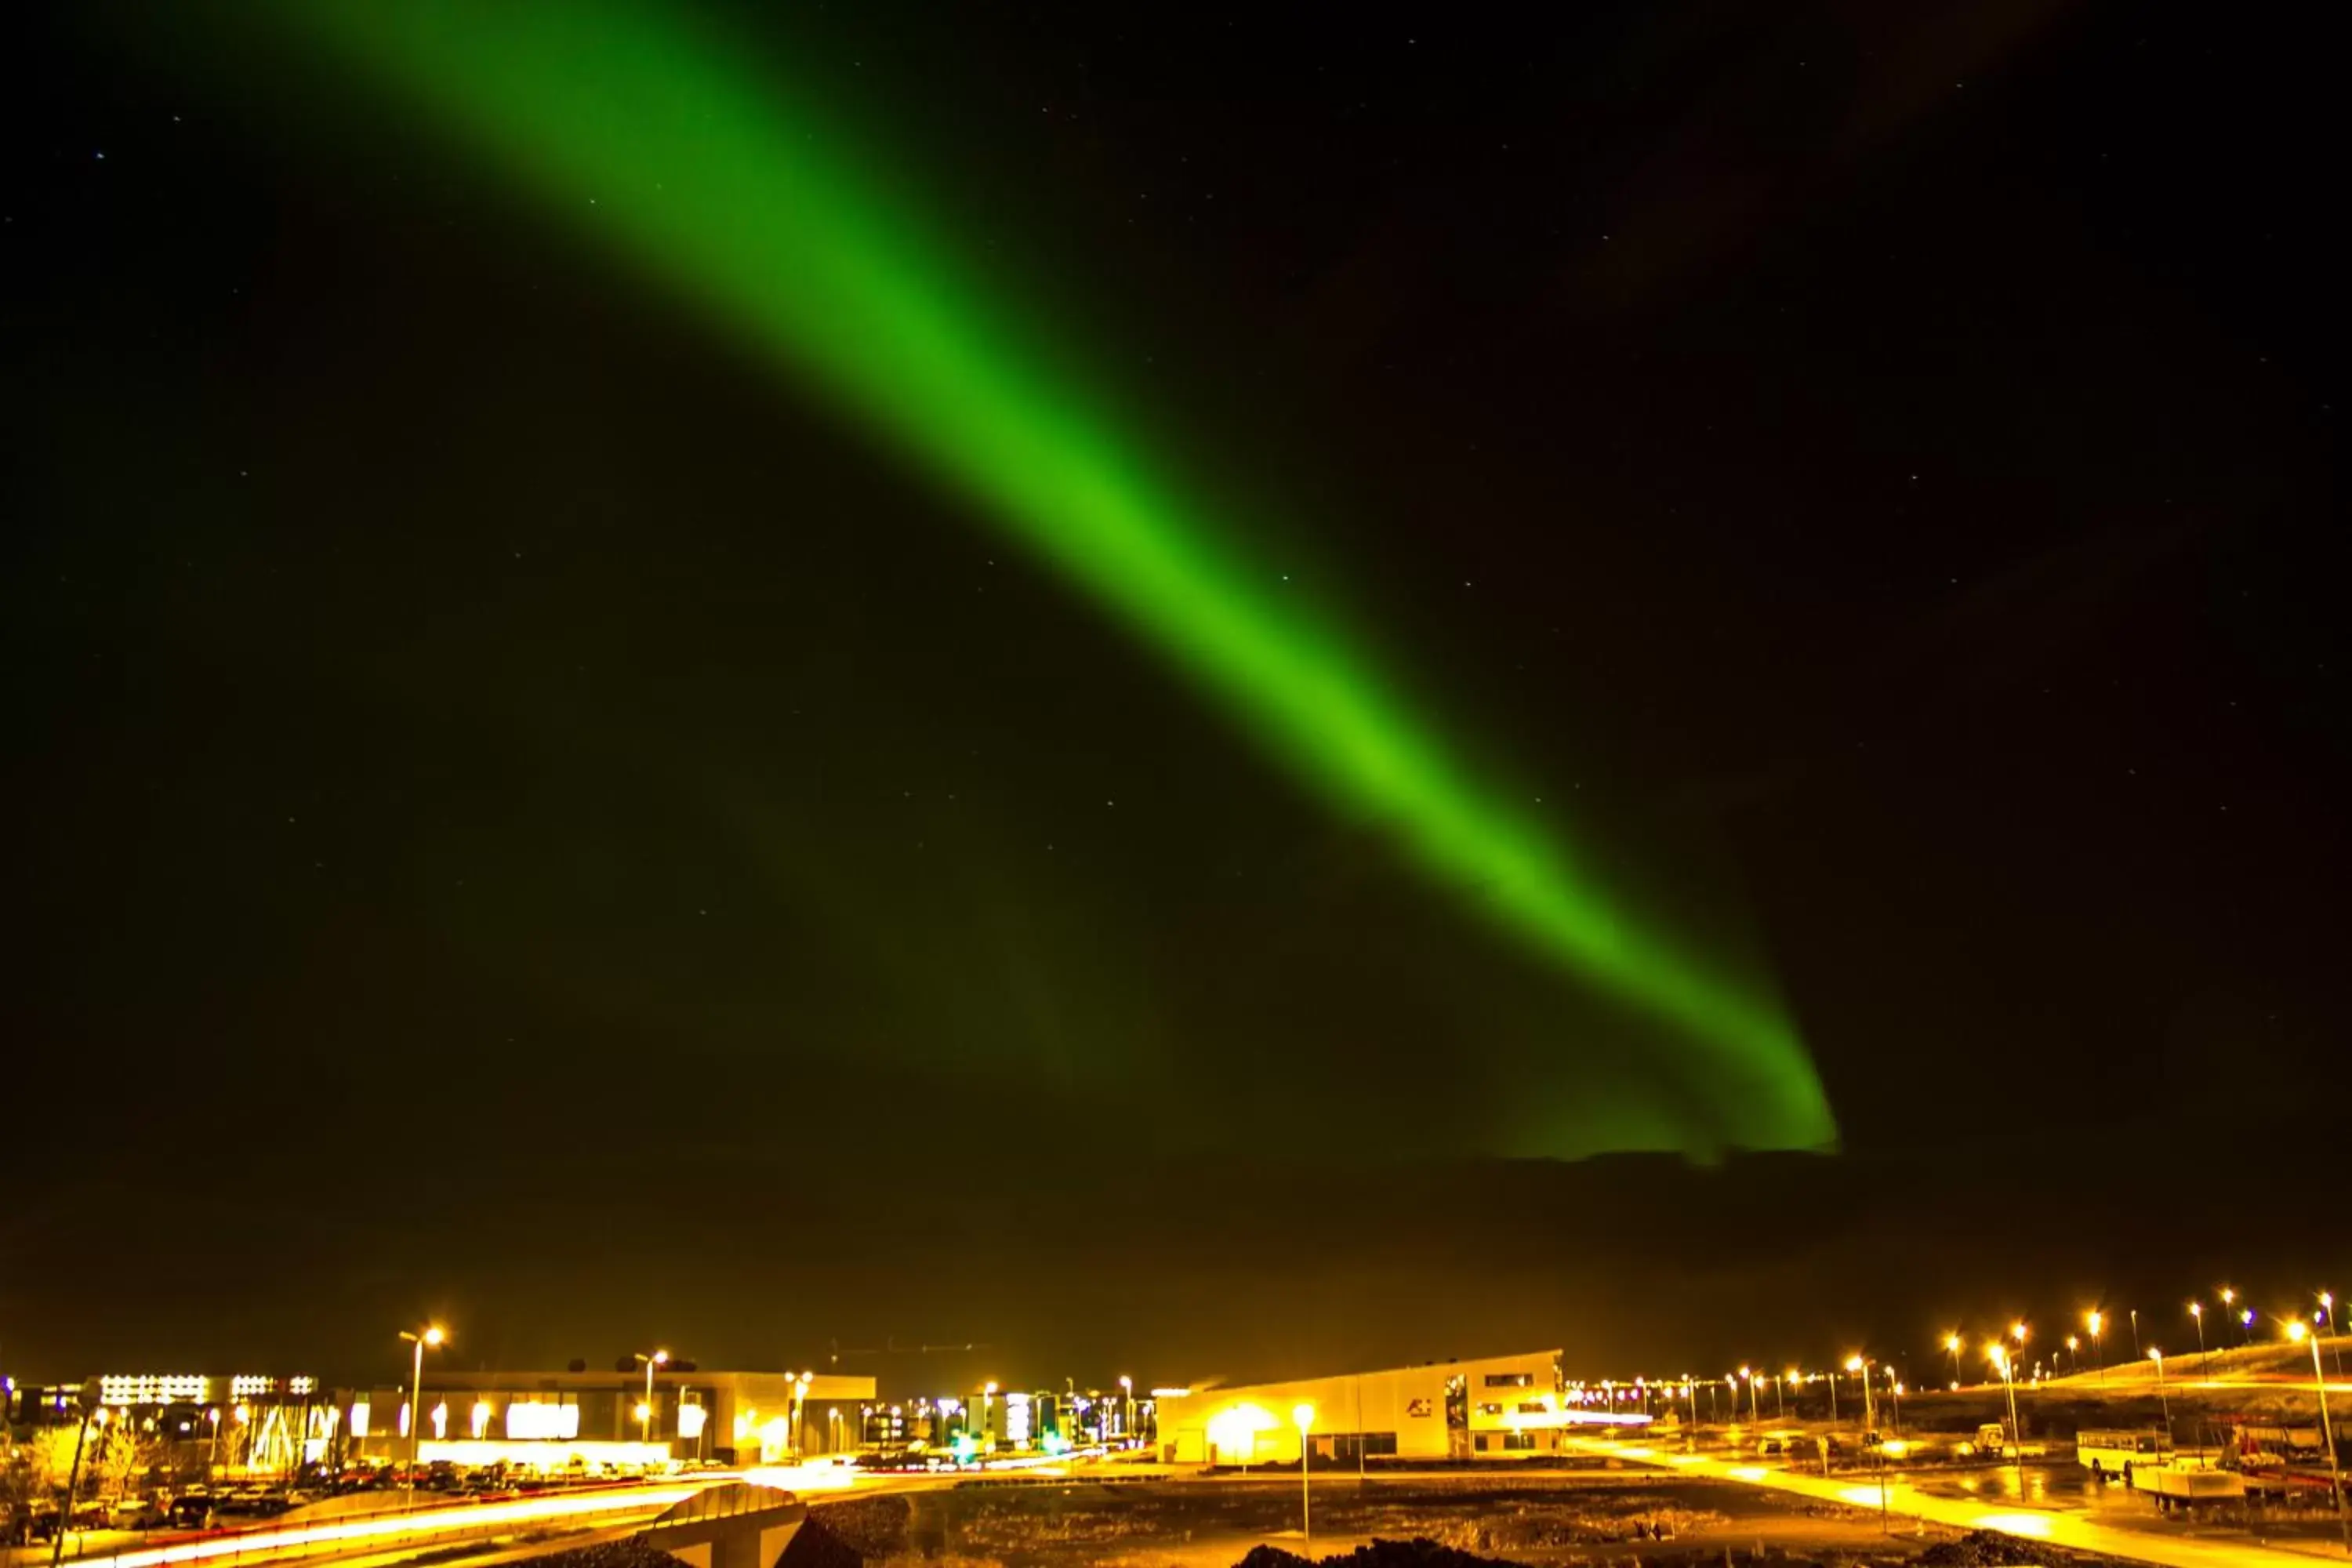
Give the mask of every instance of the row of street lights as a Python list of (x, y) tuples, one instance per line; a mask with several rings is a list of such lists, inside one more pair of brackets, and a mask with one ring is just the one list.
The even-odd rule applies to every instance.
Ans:
[[(2242, 1346), (2251, 1344), (2259, 1314), (2254, 1309), (2242, 1305), (2236, 1289), (2222, 1286), (2216, 1290), (2221, 1310), (2240, 1326)], [(2084, 1311), (2084, 1322), (2092, 1342), (2095, 1363), (2103, 1383), (2105, 1378), (2104, 1338), (2111, 1319), (2105, 1311), (2094, 1307)], [(2334, 1318), (2336, 1299), (2329, 1290), (2315, 1291), (2311, 1321), (2324, 1335), (2332, 1337), (2337, 1332)], [(2192, 1299), (2185, 1305), (2197, 1334), (2200, 1364), (2208, 1351), (2205, 1329), (2206, 1304), (2201, 1299)], [(1962, 1382), (1961, 1353), (1964, 1339), (1956, 1330), (1947, 1334), (1941, 1344), (1951, 1358), (1954, 1387)], [(2145, 1358), (2147, 1353), (2140, 1340), (2138, 1309), (2126, 1309), (2135, 1360)], [(2079, 1339), (2070, 1332), (2063, 1342), (2070, 1356), (2069, 1366), (2078, 1370)], [(2301, 1318), (2281, 1313), (2280, 1321), (2299, 1322)], [(2022, 1323), (2012, 1331), (2022, 1345)], [(2335, 1352), (2340, 1373), (2341, 1351)]]

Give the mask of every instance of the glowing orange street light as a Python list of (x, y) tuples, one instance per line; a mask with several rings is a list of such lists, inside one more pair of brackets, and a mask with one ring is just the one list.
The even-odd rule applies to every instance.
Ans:
[(1997, 1340), (1988, 1345), (1987, 1355), (2003, 1376), (2010, 1413), (2010, 1432), (2017, 1472), (2020, 1498), (2025, 1495), (2022, 1470), (2022, 1435), (2017, 1409), (2012, 1361), (2002, 1342)]
[(1864, 1417), (1865, 1435), (1875, 1430), (1874, 1396), (1868, 1370), (1871, 1363), (1868, 1358), (1857, 1352), (1850, 1356), (1845, 1363), (1846, 1370), (1858, 1374), (1862, 1384), (1865, 1405)]
[(2326, 1401), (2326, 1381), (2320, 1362), (2318, 1338), (2312, 1335), (2299, 1317), (2288, 1321), (2285, 1331), (2291, 1342), (2303, 1342), (2307, 1340), (2310, 1343), (2322, 1427), (2323, 1442), (2329, 1455), (2331, 1485), (2339, 1518), (2339, 1529), (2347, 1556), (2352, 1554), (2352, 1514), (2347, 1514), (2347, 1503)]
[(2104, 1360), (2102, 1338), (2105, 1318), (2102, 1312), (2095, 1309), (2085, 1314), (2086, 1326), (2094, 1342), (2095, 1357), (2100, 1382), (2104, 1384)]
[(1296, 1405), (1292, 1413), (1293, 1419), (1299, 1434), (1302, 1490), (1302, 1547), (1311, 1545), (1311, 1501), (1309, 1479), (1310, 1468), (1308, 1447), (1308, 1435), (1314, 1422), (1316, 1412), (1312, 1404), (1302, 1403)]
[[(414, 1345), (412, 1395), (407, 1413), (410, 1452), (404, 1508), (413, 1510), (415, 1476), (419, 1457), (423, 1415), (421, 1401), (422, 1357), (426, 1347), (436, 1348), (446, 1343), (448, 1336), (440, 1326), (429, 1324), (418, 1331), (402, 1331), (399, 1337)], [(240, 1420), (244, 1410), (240, 1405)]]
[(654, 1377), (656, 1367), (667, 1364), (670, 1358), (667, 1349), (659, 1349), (649, 1354), (633, 1352), (634, 1359), (644, 1365), (646, 1372), (645, 1400), (637, 1406), (636, 1413), (641, 1424), (641, 1443), (650, 1444), (650, 1423), (654, 1394)]

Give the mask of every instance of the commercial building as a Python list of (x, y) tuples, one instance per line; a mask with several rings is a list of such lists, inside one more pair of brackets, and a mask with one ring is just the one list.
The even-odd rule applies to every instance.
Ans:
[[(467, 1468), (500, 1464), (545, 1473), (642, 1468), (701, 1459), (730, 1464), (774, 1463), (854, 1448), (858, 1442), (862, 1406), (874, 1400), (875, 1379), (830, 1373), (703, 1370), (686, 1363), (657, 1365), (649, 1380), (642, 1371), (470, 1373), (425, 1368), (422, 1400), (425, 1422), (416, 1454), (421, 1464), (446, 1462)], [(409, 1389), (404, 1385), (352, 1391), (344, 1412), (351, 1456), (404, 1462), (409, 1454)]]
[(302, 1464), (328, 1458), (339, 1424), (338, 1395), (311, 1376), (181, 1373), (100, 1374), (78, 1384), (25, 1385), (6, 1382), (8, 1426), (69, 1426), (100, 1415), (156, 1445), (155, 1463), (244, 1479), (290, 1475)]
[[(1364, 1458), (1510, 1459), (1559, 1452), (1563, 1430), (1580, 1422), (1564, 1394), (1556, 1349), (1228, 1388), (1156, 1390), (1159, 1448), (1169, 1462), (1222, 1465), (1299, 1461), (1303, 1448), (1313, 1464), (1355, 1464)], [(1303, 1406), (1309, 1419), (1303, 1433), (1296, 1418)]]
[(1154, 1402), (1136, 1394), (1130, 1386), (1079, 1391), (1072, 1380), (1061, 1390), (1003, 1390), (992, 1383), (963, 1396), (919, 1397), (864, 1407), (863, 1447), (882, 1456), (938, 1452), (970, 1459), (1007, 1453), (1059, 1453), (1085, 1447), (1138, 1447), (1147, 1440)]

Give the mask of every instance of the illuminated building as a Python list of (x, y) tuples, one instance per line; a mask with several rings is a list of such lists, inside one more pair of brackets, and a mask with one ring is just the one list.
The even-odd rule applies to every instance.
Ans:
[[(1362, 1458), (1507, 1459), (1557, 1453), (1563, 1431), (1580, 1422), (1562, 1393), (1557, 1350), (1225, 1388), (1155, 1390), (1157, 1435), (1162, 1458), (1170, 1462), (1227, 1465), (1298, 1461), (1304, 1443), (1316, 1463), (1356, 1464)], [(1301, 1433), (1291, 1414), (1303, 1405), (1315, 1410), (1311, 1432)]]
[[(656, 1368), (650, 1400), (642, 1370), (474, 1373), (425, 1369), (421, 1401), (425, 1423), (417, 1459), (470, 1468), (498, 1464), (541, 1473), (597, 1473), (701, 1459), (734, 1464), (775, 1463), (856, 1446), (861, 1404), (871, 1404), (876, 1387), (871, 1376), (703, 1370), (685, 1362)], [(391, 1384), (351, 1393), (343, 1411), (352, 1457), (397, 1462), (407, 1458), (408, 1389)]]
[(74, 1384), (12, 1390), (8, 1418), (13, 1425), (66, 1425), (101, 1409), (160, 1441), (201, 1447), (205, 1465), (235, 1477), (290, 1475), (299, 1464), (324, 1461), (334, 1449), (341, 1417), (338, 1396), (312, 1376), (175, 1373), (108, 1373)]

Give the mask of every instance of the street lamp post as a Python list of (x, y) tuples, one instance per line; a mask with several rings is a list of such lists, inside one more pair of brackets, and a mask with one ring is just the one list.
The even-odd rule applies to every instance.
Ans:
[(2202, 1309), (2200, 1301), (2193, 1300), (2188, 1304), (2188, 1310), (2194, 1322), (2199, 1344), (2199, 1367), (2201, 1373), (2206, 1354), (2206, 1347), (2202, 1326)]
[(2131, 1329), (2135, 1356), (2143, 1354), (2137, 1331), (2137, 1308), (2127, 1310)]
[[(71, 1528), (79, 1473), (86, 1442), (92, 1425), (99, 1426), (103, 1442), (103, 1430), (109, 1419), (109, 1413), (102, 1407), (93, 1412), (85, 1412), (79, 1426), (64, 1505), (57, 1523), (50, 1568), (59, 1568), (67, 1537)], [(95, 1397), (90, 1394), (85, 1394), (84, 1398)]]
[(408, 1410), (410, 1449), (404, 1509), (414, 1510), (416, 1472), (420, 1450), (423, 1413), (421, 1403), (422, 1358), (426, 1347), (438, 1347), (446, 1342), (447, 1335), (440, 1326), (428, 1324), (417, 1331), (402, 1331), (399, 1337), (414, 1345), (411, 1398)]
[(2103, 1331), (2105, 1321), (2104, 1314), (2095, 1309), (2086, 1313), (2086, 1325), (2093, 1339), (2095, 1363), (2100, 1383), (2104, 1384)]
[(643, 1364), (645, 1371), (645, 1392), (637, 1411), (641, 1426), (641, 1445), (650, 1445), (650, 1425), (653, 1408), (655, 1373), (657, 1367), (667, 1364), (670, 1358), (667, 1349), (658, 1349), (649, 1354), (643, 1352), (633, 1352), (635, 1360)]
[(217, 1468), (217, 1440), (221, 1412), (218, 1406), (209, 1407), (207, 1415), (209, 1427), (206, 1479), (211, 1481), (213, 1471)]
[(2151, 1347), (2148, 1353), (2155, 1366), (2165, 1430), (2165, 1444), (2168, 1450), (2172, 1446), (2173, 1438), (2164, 1373), (2164, 1356), (2160, 1348)]
[[(2337, 1331), (2333, 1321), (2334, 1299), (2330, 1291), (2322, 1290), (2317, 1297), (2326, 1334), (2332, 1340), (2336, 1338)], [(2330, 1354), (2339, 1378), (2343, 1376), (2341, 1344), (2331, 1344)]]
[(1133, 1405), (1131, 1375), (1121, 1375), (1118, 1381), (1122, 1391), (1122, 1403), (1120, 1433), (1123, 1444), (1131, 1444), (1133, 1440)]
[(1294, 1407), (1292, 1416), (1299, 1435), (1302, 1493), (1302, 1531), (1303, 1545), (1311, 1547), (1311, 1504), (1308, 1436), (1315, 1418), (1315, 1410), (1312, 1405), (1302, 1403)]
[(1961, 1336), (1956, 1331), (1948, 1333), (1943, 1345), (1952, 1357), (1953, 1370), (1953, 1388), (1957, 1392), (1961, 1381), (1960, 1355), (1962, 1345)]
[(2020, 1501), (2024, 1498), (2021, 1431), (2016, 1403), (2012, 1359), (2002, 1343), (1996, 1340), (1989, 1348), (1989, 1356), (2002, 1374), (2010, 1413), (2011, 1436), (2018, 1480)]
[(1865, 1436), (1875, 1428), (1874, 1409), (1870, 1376), (1871, 1363), (1869, 1358), (1857, 1353), (1849, 1357), (1845, 1364), (1847, 1370), (1859, 1375), (1864, 1398), (1864, 1428)]
[(2339, 1521), (2339, 1530), (2347, 1556), (2352, 1556), (2352, 1513), (2347, 1513), (2347, 1502), (2326, 1402), (2326, 1381), (2320, 1362), (2318, 1339), (2309, 1333), (2299, 1318), (2289, 1323), (2287, 1331), (2290, 1341), (2300, 1342), (2309, 1336), (2315, 1375), (2315, 1385), (2321, 1419), (2323, 1442), (2329, 1455), (2331, 1485)]

